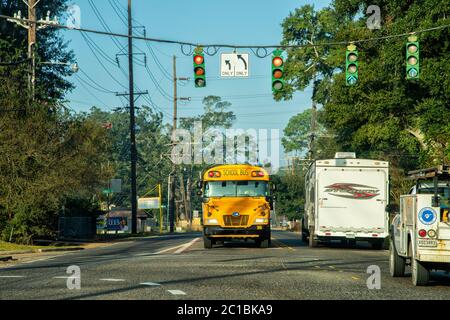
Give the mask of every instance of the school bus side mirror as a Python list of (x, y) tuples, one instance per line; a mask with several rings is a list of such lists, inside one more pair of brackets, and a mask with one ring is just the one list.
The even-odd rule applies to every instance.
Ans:
[(271, 188), (274, 193), (277, 189), (275, 184), (272, 184), (271, 187)]
[(203, 185), (202, 181), (198, 181), (197, 184), (197, 188), (200, 189), (204, 186)]
[(200, 190), (197, 191), (197, 196), (202, 196), (203, 194), (204, 193)]
[(273, 205), (275, 198), (274, 196), (268, 196), (267, 195), (266, 200), (269, 204), (271, 210), (273, 210)]

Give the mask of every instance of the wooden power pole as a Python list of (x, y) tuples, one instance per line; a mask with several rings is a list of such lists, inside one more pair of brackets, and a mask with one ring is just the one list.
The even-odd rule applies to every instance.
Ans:
[(137, 155), (136, 142), (135, 109), (134, 86), (133, 54), (133, 38), (132, 40), (133, 32), (132, 21), (131, 0), (128, 0), (128, 48), (129, 70), (129, 93), (130, 115), (130, 126), (131, 154), (131, 202), (132, 224), (132, 234), (137, 234), (137, 186), (136, 167)]
[[(37, 23), (29, 23), (28, 34), (28, 58), (30, 62), (30, 68), (28, 78), (28, 91), (30, 95), (30, 101), (34, 101), (35, 94), (36, 72), (35, 51)], [(36, 0), (28, 0), (28, 21), (36, 21), (36, 7), (37, 3)]]
[[(175, 216), (175, 201), (176, 181), (175, 176), (176, 178), (176, 167), (173, 157), (172, 160), (172, 169), (169, 177), (170, 181), (169, 207), (169, 224), (170, 232), (174, 232)], [(172, 147), (175, 147), (174, 135), (177, 128), (177, 103), (178, 99), (177, 94), (177, 84), (176, 61), (176, 56), (173, 56), (173, 82), (174, 86), (173, 109), (173, 120), (172, 143)], [(172, 157), (174, 156), (172, 153)]]

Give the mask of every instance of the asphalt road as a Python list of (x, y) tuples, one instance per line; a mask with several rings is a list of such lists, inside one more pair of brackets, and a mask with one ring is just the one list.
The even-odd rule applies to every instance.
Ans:
[[(310, 248), (303, 244), (296, 233), (273, 231), (273, 240), (271, 248), (265, 249), (257, 248), (252, 242), (226, 243), (209, 250), (204, 248), (199, 233), (194, 233), (139, 239), (106, 247), (40, 258), (0, 269), (0, 299), (208, 299), (224, 299), (229, 300), (254, 299), (450, 299), (450, 276), (440, 273), (433, 273), (430, 285), (426, 287), (413, 287), (410, 277), (391, 279), (388, 269), (388, 251), (373, 250), (363, 245), (351, 248), (344, 248), (339, 246)], [(368, 289), (367, 280), (370, 276), (366, 268), (375, 265), (381, 269), (381, 289)], [(68, 266), (78, 266), (81, 272), (79, 289), (67, 289)]]

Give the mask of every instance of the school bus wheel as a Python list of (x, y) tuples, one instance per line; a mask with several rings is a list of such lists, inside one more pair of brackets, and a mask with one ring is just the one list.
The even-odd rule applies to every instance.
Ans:
[(203, 238), (204, 244), (204, 248), (207, 249), (211, 249), (213, 244), (213, 243), (212, 239), (205, 236)]

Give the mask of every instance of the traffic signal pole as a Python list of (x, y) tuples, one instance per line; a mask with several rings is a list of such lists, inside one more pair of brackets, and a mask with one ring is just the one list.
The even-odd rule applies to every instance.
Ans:
[[(172, 161), (172, 169), (169, 175), (168, 189), (169, 195), (168, 207), (169, 219), (169, 231), (174, 232), (175, 219), (176, 213), (175, 203), (176, 181), (176, 173), (177, 169), (173, 158)], [(176, 56), (173, 56), (173, 82), (174, 86), (173, 107), (173, 128), (171, 142), (173, 148), (175, 146), (174, 135), (177, 128), (177, 124), (178, 116), (177, 118), (178, 104), (178, 100), (190, 101), (190, 98), (186, 97), (178, 97), (177, 83), (180, 79), (180, 81), (186, 81), (190, 79), (182, 77), (178, 78), (177, 75), (176, 60)]]

